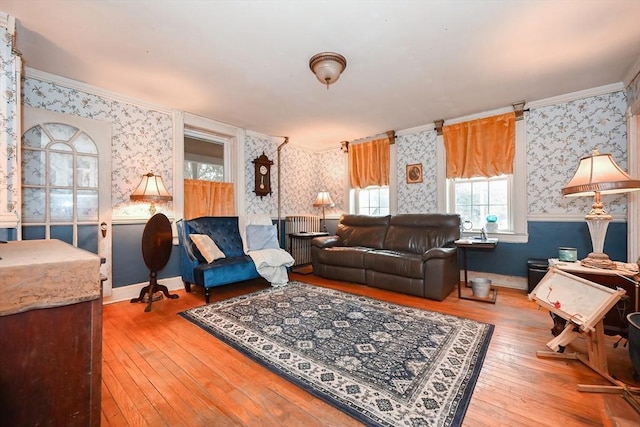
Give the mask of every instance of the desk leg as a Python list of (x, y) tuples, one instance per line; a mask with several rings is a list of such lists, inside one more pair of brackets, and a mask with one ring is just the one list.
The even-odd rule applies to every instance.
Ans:
[[(465, 288), (468, 287), (468, 280), (467, 273), (468, 275), (467, 264), (467, 258), (466, 247), (462, 247), (460, 252), (463, 258), (464, 274), (464, 278)], [(459, 282), (458, 287), (458, 298), (462, 300), (461, 288), (462, 286)]]
[(469, 287), (468, 280), (468, 275), (467, 256), (467, 248), (465, 247), (463, 248), (464, 268), (464, 272), (465, 288)]
[[(495, 287), (491, 287), (489, 296), (485, 298), (472, 295), (468, 296), (462, 295), (461, 289), (463, 284), (458, 284), (458, 298), (460, 299), (471, 300), (490, 303), (495, 304), (497, 297), (497, 290)], [(465, 288), (469, 288), (468, 279), (467, 253), (467, 247), (461, 247), (463, 259), (464, 273), (464, 284)]]

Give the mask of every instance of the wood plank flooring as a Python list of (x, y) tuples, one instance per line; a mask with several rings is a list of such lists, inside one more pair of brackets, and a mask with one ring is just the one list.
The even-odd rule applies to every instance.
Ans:
[[(103, 331), (102, 426), (360, 426), (359, 422), (269, 371), (176, 314), (181, 311), (204, 304), (203, 289), (193, 285), (191, 294), (178, 290), (179, 299), (155, 301), (151, 312), (144, 313), (144, 304), (116, 303), (104, 307)], [(552, 324), (548, 312), (527, 299), (524, 291), (500, 288), (496, 305), (458, 299), (455, 289), (445, 301), (439, 302), (344, 282), (331, 281), (314, 276), (290, 273), (292, 279), (414, 307), (456, 315), (494, 324), (495, 328), (487, 356), (464, 419), (464, 426), (640, 426), (640, 416), (620, 395), (577, 392), (577, 384), (610, 384), (579, 361), (537, 358), (536, 350), (546, 350)], [(610, 374), (633, 386), (632, 369), (627, 346), (612, 347), (617, 338), (607, 337), (607, 352)], [(224, 299), (268, 287), (263, 279), (215, 288), (211, 301)], [(584, 343), (577, 339), (566, 351), (585, 351)]]

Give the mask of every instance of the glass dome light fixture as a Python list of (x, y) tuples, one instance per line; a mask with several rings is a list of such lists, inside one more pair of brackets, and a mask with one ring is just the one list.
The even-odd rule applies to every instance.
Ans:
[(320, 82), (326, 84), (327, 88), (338, 80), (341, 74), (346, 69), (347, 62), (344, 56), (334, 52), (322, 52), (310, 57), (309, 64), (310, 68)]

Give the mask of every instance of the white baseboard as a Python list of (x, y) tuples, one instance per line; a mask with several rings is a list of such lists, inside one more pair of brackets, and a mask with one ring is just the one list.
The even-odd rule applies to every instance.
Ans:
[[(492, 280), (492, 285), (522, 290), (528, 290), (528, 282), (526, 277), (501, 275), (492, 273), (469, 271), (468, 276), (469, 280), (476, 278), (486, 278)], [(135, 284), (121, 287), (113, 288), (112, 295), (103, 298), (103, 304), (109, 304), (122, 301), (126, 301), (138, 297), (140, 292), (143, 287), (148, 285), (148, 281), (143, 283)], [(167, 287), (169, 291), (184, 289), (184, 285), (180, 276), (158, 280), (158, 283)], [(464, 272), (461, 270), (461, 281), (464, 281)]]
[[(528, 280), (526, 277), (501, 275), (492, 273), (480, 272), (472, 271), (468, 271), (468, 280), (470, 281), (475, 278), (486, 278), (491, 280), (494, 286), (511, 288), (521, 290), (528, 290)], [(461, 274), (461, 281), (464, 281), (464, 272), (462, 269)]]
[[(139, 297), (141, 289), (149, 284), (148, 282), (143, 282), (145, 283), (136, 284), (120, 287), (113, 288), (110, 296), (103, 297), (103, 304), (109, 304), (117, 302), (124, 301)], [(169, 291), (184, 289), (184, 285), (180, 276), (176, 277), (168, 278), (158, 280), (158, 283), (167, 287)]]

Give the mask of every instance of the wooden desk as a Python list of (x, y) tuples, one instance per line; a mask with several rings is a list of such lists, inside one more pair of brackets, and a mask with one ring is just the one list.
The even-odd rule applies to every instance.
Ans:
[(99, 426), (101, 419), (102, 306), (100, 268), (100, 257), (57, 240), (31, 240), (10, 242), (0, 245), (0, 378), (2, 379), (0, 425), (38, 425)]
[[(498, 245), (498, 238), (489, 238), (484, 240), (480, 239), (461, 239), (454, 242), (457, 248), (460, 249), (463, 257), (464, 273), (464, 282), (465, 288), (469, 288), (468, 279), (467, 254), (467, 249), (473, 249), (492, 250)], [(462, 285), (458, 284), (458, 298), (461, 299), (472, 300), (491, 303), (495, 304), (497, 297), (497, 290), (494, 286), (490, 288), (490, 296), (486, 298), (481, 297), (477, 297), (473, 295), (463, 295), (461, 289)]]

